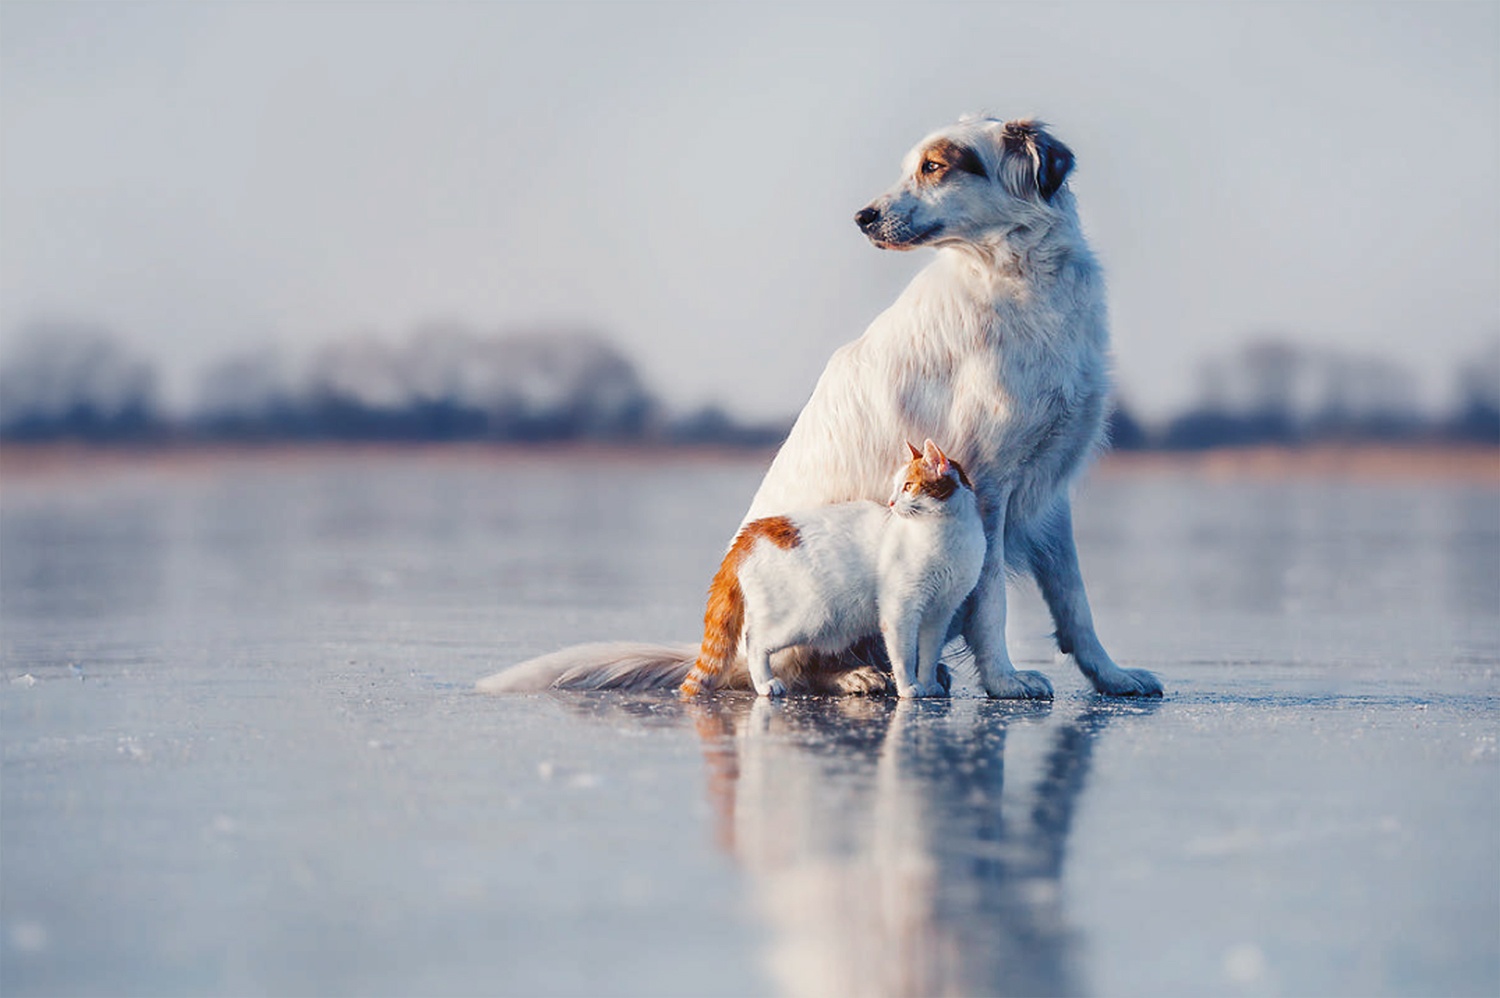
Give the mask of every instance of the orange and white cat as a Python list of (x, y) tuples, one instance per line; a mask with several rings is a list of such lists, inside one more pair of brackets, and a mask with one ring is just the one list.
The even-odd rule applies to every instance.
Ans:
[(866, 500), (828, 505), (796, 514), (756, 519), (742, 526), (711, 584), (699, 657), (680, 688), (683, 695), (694, 696), (734, 668), (743, 642), (752, 684), (760, 696), (783, 696), (787, 684), (773, 674), (772, 654), (797, 646), (837, 655), (877, 631), (883, 637), (899, 697), (945, 696), (937, 676), (938, 660), (954, 614), (978, 582), (985, 557), (985, 532), (973, 488), (961, 466), (928, 439), (922, 451), (910, 446), (912, 461), (896, 475), (892, 497), (886, 505)]

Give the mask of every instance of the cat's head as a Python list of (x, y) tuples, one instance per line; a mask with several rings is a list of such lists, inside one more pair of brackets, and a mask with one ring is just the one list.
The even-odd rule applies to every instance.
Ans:
[(972, 492), (972, 485), (960, 464), (946, 456), (929, 438), (921, 451), (908, 442), (912, 460), (896, 475), (894, 490), (888, 506), (897, 514), (906, 516), (943, 512), (955, 495)]

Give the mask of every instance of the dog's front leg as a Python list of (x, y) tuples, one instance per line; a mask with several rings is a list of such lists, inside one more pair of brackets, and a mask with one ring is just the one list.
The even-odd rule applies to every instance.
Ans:
[(1054, 620), (1059, 650), (1072, 655), (1081, 670), (1099, 693), (1116, 696), (1161, 696), (1164, 690), (1158, 679), (1147, 670), (1122, 668), (1113, 661), (1097, 637), (1080, 569), (1073, 534), (1070, 501), (1063, 499), (1053, 515), (1044, 519), (1042, 528), (1028, 540), (1027, 554), (1031, 569)]
[(983, 569), (978, 583), (970, 598), (962, 635), (973, 653), (982, 684), (989, 697), (1012, 699), (1052, 699), (1053, 691), (1050, 681), (1040, 672), (1016, 670), (1009, 657), (1006, 644), (1007, 578), (1004, 548), (1003, 513), (1002, 522), (995, 524), (991, 531)]

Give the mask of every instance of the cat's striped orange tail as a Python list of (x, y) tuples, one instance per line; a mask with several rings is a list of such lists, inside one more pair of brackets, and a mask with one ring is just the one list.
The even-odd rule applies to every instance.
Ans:
[(797, 527), (788, 518), (779, 516), (755, 520), (745, 525), (736, 536), (710, 585), (704, 621), (704, 634), (698, 658), (680, 688), (682, 697), (691, 697), (716, 685), (720, 676), (734, 664), (744, 626), (745, 606), (738, 575), (740, 566), (758, 540), (764, 537), (783, 550), (795, 547), (801, 542)]
[(704, 635), (698, 658), (679, 689), (682, 697), (693, 697), (706, 688), (712, 688), (722, 673), (734, 664), (744, 621), (744, 599), (737, 575), (737, 559), (732, 561), (733, 549), (717, 572), (710, 588), (704, 623)]

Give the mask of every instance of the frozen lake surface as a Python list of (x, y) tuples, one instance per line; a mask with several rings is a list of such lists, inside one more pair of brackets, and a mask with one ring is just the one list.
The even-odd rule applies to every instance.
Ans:
[(1500, 994), (1500, 491), (1487, 485), (1206, 481), (1180, 476), (1099, 474), (1082, 488), (1077, 513), (1084, 567), (1102, 636), (1118, 660), (1156, 670), (1169, 692), (1160, 704), (1109, 703), (1090, 694), (1068, 661), (1054, 662), (1039, 598), (1016, 590), (1010, 640), (1017, 661), (1050, 672), (1059, 694), (1052, 705), (985, 702), (967, 685), (951, 702), (797, 699), (775, 705), (732, 695), (685, 707), (669, 696), (474, 694), (473, 681), (511, 662), (579, 640), (696, 638), (703, 589), (761, 474), (758, 462), (327, 455), (6, 477), (0, 488), (0, 749), (0, 990), (5, 994), (682, 994)]

